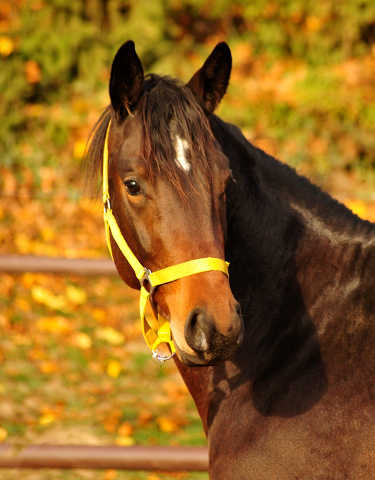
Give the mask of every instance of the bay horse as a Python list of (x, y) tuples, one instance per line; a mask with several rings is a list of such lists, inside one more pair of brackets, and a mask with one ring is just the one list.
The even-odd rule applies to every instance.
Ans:
[[(209, 444), (209, 476), (214, 480), (375, 479), (375, 305), (373, 292), (375, 268), (375, 226), (361, 219), (292, 169), (249, 143), (237, 127), (224, 122), (213, 113), (227, 90), (231, 71), (231, 52), (226, 43), (219, 43), (188, 83), (152, 74), (146, 76), (132, 41), (128, 41), (118, 51), (113, 62), (109, 88), (111, 103), (97, 123), (87, 156), (88, 178), (94, 179), (101, 167), (106, 148), (109, 160), (107, 208), (112, 210), (122, 236), (141, 265), (150, 273), (196, 259), (211, 257), (229, 262), (229, 278), (223, 269), (209, 269), (147, 287), (154, 313), (166, 319), (176, 352), (175, 362), (197, 406)], [(132, 288), (141, 289), (140, 281), (109, 230), (110, 244), (114, 261), (121, 277)]]

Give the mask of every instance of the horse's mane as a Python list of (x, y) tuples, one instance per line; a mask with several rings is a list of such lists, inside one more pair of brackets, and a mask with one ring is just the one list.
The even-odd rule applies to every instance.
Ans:
[(299, 173), (295, 169), (271, 156), (253, 145), (246, 139), (239, 128), (225, 122), (218, 117), (211, 116), (211, 126), (216, 137), (223, 148), (225, 153), (231, 161), (239, 155), (243, 176), (252, 187), (256, 186), (257, 191), (262, 190), (262, 183), (268, 195), (272, 195), (278, 203), (281, 199), (286, 202), (300, 207), (306, 214), (314, 216), (338, 232), (350, 232), (362, 237), (373, 236), (375, 225), (360, 218), (344, 205), (336, 200), (305, 176)]
[[(176, 154), (174, 140), (176, 135), (187, 142), (188, 146), (186, 153), (193, 172), (200, 172), (199, 178), (204, 181), (210, 181), (210, 167), (206, 157), (206, 147), (213, 139), (207, 118), (190, 89), (180, 81), (169, 77), (161, 77), (154, 74), (146, 75), (141, 95), (134, 111), (134, 115), (142, 124), (142, 152), (144, 161), (151, 174), (159, 173), (168, 178), (175, 187), (183, 194), (183, 180), (186, 176), (186, 172), (175, 162)], [(85, 179), (86, 190), (90, 190), (95, 185), (97, 176), (102, 166), (103, 150), (105, 137), (109, 122), (112, 116), (112, 107), (108, 106), (103, 112), (93, 129), (90, 136), (90, 143), (85, 156)]]

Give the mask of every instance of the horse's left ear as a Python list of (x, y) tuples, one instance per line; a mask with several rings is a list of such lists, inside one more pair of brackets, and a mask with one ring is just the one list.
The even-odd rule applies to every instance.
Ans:
[(133, 41), (128, 41), (119, 48), (112, 65), (109, 90), (111, 102), (113, 108), (119, 121), (124, 119), (126, 115), (130, 113), (131, 109), (137, 102), (141, 93), (144, 80), (144, 74), (141, 62), (135, 50), (135, 46)]
[(228, 46), (225, 42), (220, 42), (215, 48), (205, 62), (202, 68), (198, 70), (187, 84), (199, 101), (206, 114), (210, 116), (219, 104), (227, 89), (229, 82), (232, 65), (232, 59), (230, 50)]

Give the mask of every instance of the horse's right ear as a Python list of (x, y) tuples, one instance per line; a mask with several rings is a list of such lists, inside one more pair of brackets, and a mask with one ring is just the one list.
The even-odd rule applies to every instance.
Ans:
[(215, 48), (205, 62), (202, 68), (196, 72), (187, 85), (192, 91), (207, 115), (211, 114), (219, 104), (227, 89), (230, 77), (232, 65), (232, 59), (230, 50), (228, 46), (225, 42), (220, 42)]
[(135, 50), (135, 46), (133, 41), (126, 41), (119, 49), (114, 59), (112, 66), (110, 79), (109, 92), (112, 106), (119, 121), (124, 119), (130, 113), (132, 108), (138, 101), (142, 88), (144, 80), (144, 74), (142, 65), (138, 56)]

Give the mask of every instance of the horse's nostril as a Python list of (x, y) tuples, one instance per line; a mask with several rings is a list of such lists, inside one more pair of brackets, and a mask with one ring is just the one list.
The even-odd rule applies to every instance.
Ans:
[(185, 338), (189, 346), (195, 351), (200, 352), (204, 352), (208, 350), (210, 346), (210, 340), (212, 336), (212, 327), (210, 319), (199, 309), (193, 309), (189, 314), (186, 320), (185, 327)]

